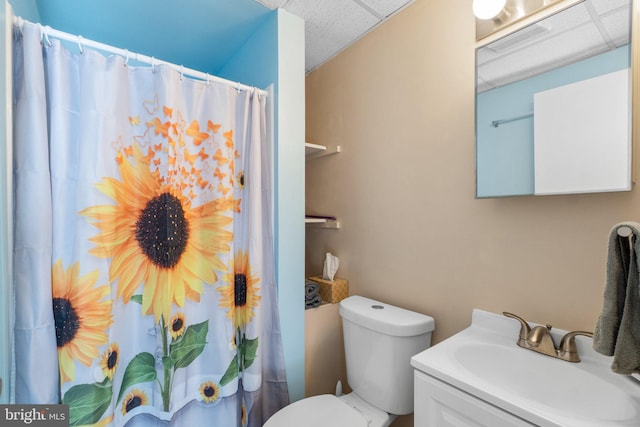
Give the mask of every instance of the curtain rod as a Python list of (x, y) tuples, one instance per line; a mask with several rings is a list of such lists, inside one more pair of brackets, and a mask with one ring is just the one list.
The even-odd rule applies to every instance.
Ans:
[(39, 24), (32, 23), (20, 17), (13, 16), (13, 24), (21, 29), (24, 23), (27, 23), (39, 26), (44, 40), (51, 36), (63, 40), (77, 43), (80, 49), (85, 46), (121, 56), (126, 58), (127, 62), (130, 59), (153, 66), (158, 65), (166, 65), (182, 74), (202, 80), (201, 81), (222, 83), (240, 90), (246, 91), (255, 89), (259, 95), (268, 96), (268, 91), (259, 89), (237, 82), (225, 79), (220, 77), (167, 62), (143, 54), (131, 52), (129, 50), (119, 48), (92, 40), (86, 39), (79, 35), (74, 35)]

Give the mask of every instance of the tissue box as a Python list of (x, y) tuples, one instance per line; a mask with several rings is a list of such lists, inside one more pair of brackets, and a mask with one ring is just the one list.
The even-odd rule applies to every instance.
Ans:
[(320, 297), (322, 298), (323, 302), (336, 303), (344, 299), (349, 295), (348, 284), (348, 280), (336, 278), (332, 281), (323, 279), (319, 276), (315, 276), (308, 279), (318, 284)]

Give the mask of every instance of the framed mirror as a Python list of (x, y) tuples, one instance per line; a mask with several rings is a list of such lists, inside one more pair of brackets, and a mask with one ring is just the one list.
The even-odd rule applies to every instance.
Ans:
[(545, 13), (546, 17), (523, 24), (510, 33), (508, 28), (486, 43), (479, 42), (476, 53), (476, 198), (620, 191), (629, 191), (631, 187), (632, 107), (632, 59), (634, 55), (631, 40), (633, 5), (639, 0), (583, 0), (560, 2), (560, 7)]

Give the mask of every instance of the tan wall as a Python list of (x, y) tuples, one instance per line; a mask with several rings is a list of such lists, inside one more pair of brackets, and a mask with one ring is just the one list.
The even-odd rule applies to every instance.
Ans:
[(325, 304), (316, 308), (305, 310), (305, 371), (310, 377), (305, 383), (305, 396), (313, 396), (328, 393), (335, 394), (338, 381), (342, 383), (344, 393), (349, 391), (347, 382), (341, 319), (338, 312), (338, 304)]
[[(620, 220), (640, 220), (640, 194), (636, 187), (633, 192), (475, 200), (474, 195), (474, 21), (470, 1), (417, 0), (412, 6), (306, 77), (306, 142), (343, 146), (340, 154), (306, 162), (306, 212), (339, 216), (340, 230), (307, 229), (307, 275), (321, 273), (324, 254), (328, 250), (342, 260), (338, 276), (348, 278), (352, 292), (431, 315), (436, 319), (434, 342), (439, 342), (469, 325), (472, 307), (497, 312), (512, 311), (534, 322), (549, 323), (566, 330), (592, 329), (602, 302), (607, 238), (611, 227)], [(307, 382), (325, 374), (312, 370), (307, 373)], [(411, 425), (408, 417), (393, 425)]]

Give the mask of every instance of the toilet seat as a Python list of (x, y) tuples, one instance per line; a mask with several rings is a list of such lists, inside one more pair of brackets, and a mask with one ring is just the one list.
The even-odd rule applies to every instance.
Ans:
[(299, 426), (303, 425), (306, 427), (367, 427), (368, 423), (366, 419), (355, 409), (351, 407), (334, 395), (326, 394), (303, 399), (293, 403), (280, 410), (267, 420), (263, 427), (282, 427)]

